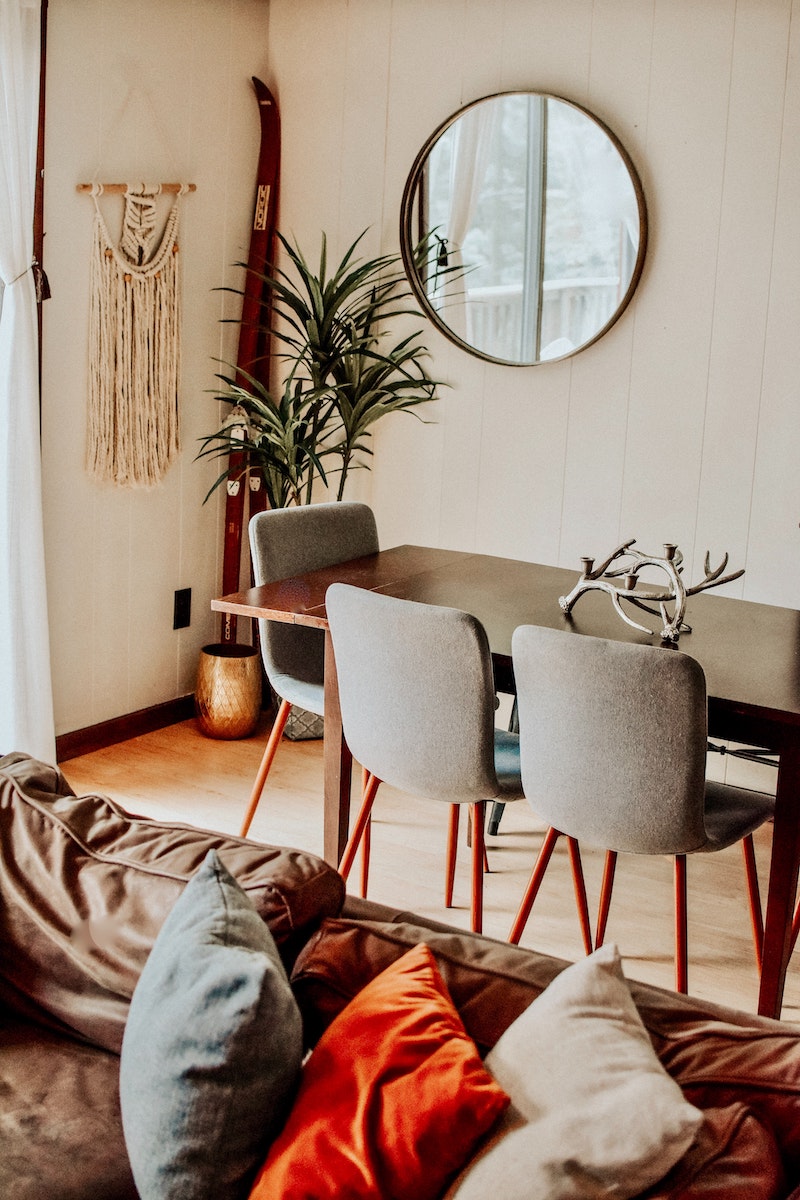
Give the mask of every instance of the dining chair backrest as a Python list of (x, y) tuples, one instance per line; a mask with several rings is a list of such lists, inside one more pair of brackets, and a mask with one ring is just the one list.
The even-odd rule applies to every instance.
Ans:
[(326, 610), (334, 648), (344, 736), (355, 759), (379, 779), (409, 793), (454, 803), (492, 799), (500, 791), (494, 764), (494, 686), (491, 656), (485, 631), (478, 620), (460, 610), (413, 602), (342, 584), (332, 584), (326, 594)]
[[(255, 584), (261, 585), (326, 567), (376, 552), (380, 549), (374, 513), (367, 505), (355, 502), (333, 502), (265, 511), (253, 517), (248, 525)], [(322, 680), (324, 658), (324, 633), (320, 630), (288, 623), (259, 620), (259, 631), (264, 665), (268, 677), (274, 683), (282, 677)]]
[(704, 821), (707, 708), (705, 675), (695, 659), (671, 648), (625, 643), (534, 626), (521, 626), (511, 639), (519, 709), (522, 781), (525, 794), (533, 808), (554, 828), (594, 847), (644, 854), (683, 854), (702, 847), (707, 841)]

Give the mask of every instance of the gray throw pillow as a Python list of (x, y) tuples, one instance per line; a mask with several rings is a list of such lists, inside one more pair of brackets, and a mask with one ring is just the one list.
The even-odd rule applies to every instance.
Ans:
[(283, 1124), (293, 1101), (302, 1061), (302, 1021), (270, 931), (250, 901), (212, 849), (179, 898), (161, 928), (133, 994), (121, 1050), (120, 1093), (124, 1134), (134, 1178), (142, 1200), (226, 1200), (246, 1195), (253, 1175)]

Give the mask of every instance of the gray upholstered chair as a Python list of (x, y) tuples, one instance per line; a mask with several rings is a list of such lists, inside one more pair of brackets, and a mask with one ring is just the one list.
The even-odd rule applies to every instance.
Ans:
[(346, 879), (369, 822), (372, 805), (381, 780), (414, 795), (450, 804), (445, 899), (451, 905), (460, 805), (472, 805), (472, 928), (479, 932), (482, 927), (485, 801), (521, 799), (518, 736), (494, 728), (495, 696), (491, 656), (484, 628), (475, 618), (459, 610), (403, 600), (336, 583), (327, 590), (326, 605), (336, 663), (344, 736), (354, 757), (366, 770), (361, 807), (339, 867)]
[(563, 833), (607, 852), (594, 945), (603, 943), (618, 852), (675, 856), (676, 991), (687, 991), (686, 854), (720, 850), (742, 839), (757, 960), (760, 964), (763, 929), (752, 833), (773, 814), (775, 797), (706, 780), (707, 697), (704, 671), (693, 658), (676, 650), (648, 645), (630, 644), (525, 625), (514, 632), (512, 646), (519, 710), (523, 787), (530, 805), (550, 826), (509, 937), (514, 943), (520, 938), (557, 838)]
[[(260, 585), (378, 552), (379, 546), (374, 515), (368, 505), (352, 502), (336, 502), (266, 511), (254, 516), (249, 523), (249, 535), (255, 584)], [(276, 751), (293, 704), (319, 716), (324, 716), (324, 631), (286, 623), (259, 620), (261, 652), (267, 679), (281, 701), (254, 784), (241, 830), (241, 836), (246, 836), (256, 810)]]

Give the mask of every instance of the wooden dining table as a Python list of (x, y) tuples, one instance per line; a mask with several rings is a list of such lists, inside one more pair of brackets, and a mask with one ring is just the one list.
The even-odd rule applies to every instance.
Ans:
[[(351, 758), (343, 736), (334, 655), (326, 618), (325, 595), (330, 583), (343, 582), (414, 601), (460, 608), (476, 616), (484, 625), (492, 652), (498, 691), (514, 693), (511, 638), (517, 625), (532, 624), (630, 642), (660, 644), (658, 618), (652, 617), (653, 636), (635, 630), (620, 619), (606, 594), (595, 592), (582, 595), (568, 616), (558, 604), (578, 580), (578, 571), (476, 553), (403, 545), (344, 563), (212, 600), (212, 610), (321, 628), (325, 633), (324, 852), (327, 861), (338, 864), (347, 839), (350, 805)], [(707, 679), (709, 734), (723, 739), (762, 747), (779, 755), (758, 1009), (761, 1015), (780, 1016), (800, 863), (800, 611), (704, 592), (690, 597), (685, 618), (692, 630), (681, 634), (677, 648), (700, 662)], [(640, 612), (635, 618), (646, 624), (650, 618)]]

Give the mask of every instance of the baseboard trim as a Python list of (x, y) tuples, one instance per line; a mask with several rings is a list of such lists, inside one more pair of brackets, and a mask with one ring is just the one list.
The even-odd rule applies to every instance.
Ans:
[(194, 715), (194, 695), (188, 694), (160, 704), (61, 735), (56, 738), (56, 758), (59, 763), (177, 723), (190, 718)]

